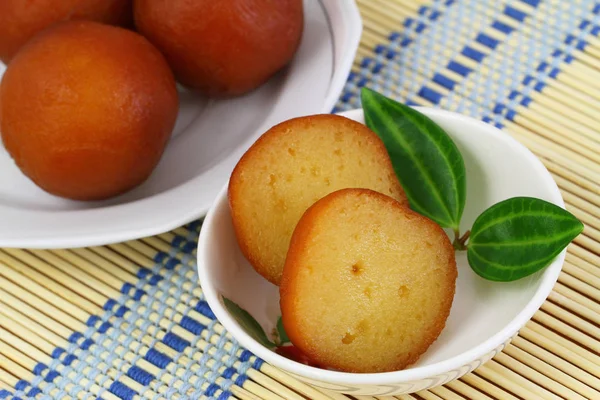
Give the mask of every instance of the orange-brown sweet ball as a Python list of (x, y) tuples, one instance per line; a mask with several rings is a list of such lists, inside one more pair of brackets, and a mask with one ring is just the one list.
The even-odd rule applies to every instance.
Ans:
[(303, 28), (303, 0), (229, 0), (225, 1), (205, 0), (134, 0), (134, 16), (137, 29), (161, 50), (166, 57), (178, 80), (185, 85), (212, 96), (233, 96), (249, 92), (262, 84), (291, 60), (299, 45)]
[(0, 60), (7, 64), (23, 44), (37, 33), (55, 23), (75, 19), (91, 20), (113, 25), (128, 26), (132, 25), (132, 0), (0, 0)]
[(55, 195), (78, 200), (100, 200), (126, 192), (146, 180), (159, 161), (172, 131), (178, 113), (178, 98), (174, 77), (161, 53), (142, 36), (129, 30), (88, 21), (73, 21), (58, 25), (39, 34), (27, 43), (8, 66), (0, 87), (0, 129), (4, 145), (22, 172), (43, 189)]

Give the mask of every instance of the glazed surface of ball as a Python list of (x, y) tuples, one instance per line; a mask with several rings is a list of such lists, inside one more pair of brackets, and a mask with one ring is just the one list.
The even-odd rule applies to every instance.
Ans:
[(241, 250), (256, 270), (275, 285), (279, 283), (290, 239), (296, 224), (306, 209), (322, 197), (336, 190), (354, 187), (371, 189), (391, 196), (402, 203), (407, 204), (405, 195), (399, 183), (384, 145), (377, 135), (364, 125), (341, 116), (331, 115), (317, 115), (288, 120), (270, 129), (245, 153), (232, 173), (229, 185), (229, 199), (234, 227)]
[(416, 361), (438, 336), (444, 327), (452, 304), (457, 274), (454, 250), (446, 234), (438, 225), (387, 196), (373, 191), (361, 189), (348, 189), (335, 192), (320, 200), (303, 215), (293, 233), (280, 287), (282, 317), (285, 329), (293, 344), (319, 365), (348, 372), (381, 372), (399, 370)]
[(113, 25), (128, 26), (132, 25), (132, 0), (1, 0), (0, 5), (0, 60), (7, 64), (21, 46), (38, 32), (56, 23), (72, 19), (85, 19)]
[(162, 51), (181, 83), (211, 96), (231, 96), (243, 94), (261, 85), (291, 60), (299, 45), (303, 28), (303, 9), (302, 0), (229, 0), (225, 1), (203, 0), (134, 0), (134, 13), (136, 28)]
[(23, 173), (43, 189), (55, 195), (78, 200), (99, 200), (120, 194), (140, 184), (148, 177), (159, 161), (175, 124), (178, 108), (178, 97), (174, 78), (163, 56), (141, 35), (124, 29), (87, 21), (74, 21), (62, 24), (45, 31), (27, 43), (9, 65), (3, 77), (0, 88), (0, 127), (3, 144)]

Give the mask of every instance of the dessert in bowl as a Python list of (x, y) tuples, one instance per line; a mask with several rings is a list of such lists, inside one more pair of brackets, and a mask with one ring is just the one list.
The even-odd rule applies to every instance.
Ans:
[[(276, 328), (280, 313), (279, 288), (259, 275), (243, 255), (236, 237), (226, 187), (221, 192), (206, 218), (200, 235), (198, 251), (198, 264), (200, 280), (205, 297), (218, 319), (237, 341), (265, 361), (316, 387), (357, 395), (388, 395), (414, 392), (440, 385), (464, 375), (490, 359), (504, 348), (540, 307), (550, 292), (560, 272), (565, 254), (564, 250), (545, 268), (522, 279), (511, 282), (494, 282), (482, 278), (470, 268), (465, 252), (456, 252), (457, 277), (454, 297), (450, 313), (441, 334), (416, 362), (396, 371), (372, 373), (345, 372), (303, 364), (280, 355), (267, 345), (226, 305), (228, 299), (249, 313), (267, 333)], [(494, 204), (515, 196), (535, 197), (564, 208), (559, 190), (548, 171), (532, 153), (507, 134), (490, 125), (452, 112), (427, 108), (416, 108), (444, 129), (459, 149), (464, 160), (467, 183), (466, 203), (461, 221), (461, 231), (466, 231), (483, 211)], [(354, 110), (341, 114), (364, 124), (363, 110)], [(332, 314), (352, 310), (353, 303), (348, 301), (347, 310), (330, 309)]]

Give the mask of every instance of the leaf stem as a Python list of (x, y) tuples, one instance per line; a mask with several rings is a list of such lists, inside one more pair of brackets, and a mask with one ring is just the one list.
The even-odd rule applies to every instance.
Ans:
[(459, 251), (463, 251), (467, 249), (466, 242), (468, 239), (470, 235), (470, 230), (467, 230), (461, 237), (460, 233), (458, 229), (454, 229), (454, 238), (453, 245), (455, 249)]

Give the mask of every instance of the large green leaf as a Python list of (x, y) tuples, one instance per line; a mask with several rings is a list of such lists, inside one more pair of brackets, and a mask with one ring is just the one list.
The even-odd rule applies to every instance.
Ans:
[(248, 312), (232, 301), (224, 297), (222, 298), (226, 307), (231, 314), (246, 332), (262, 345), (268, 348), (272, 348), (276, 347), (275, 343), (270, 341), (261, 326)]
[(380, 136), (386, 147), (397, 175), (409, 200), (412, 209), (428, 217), (444, 227), (458, 229), (465, 203), (466, 193), (466, 182), (464, 161), (457, 147), (448, 135), (433, 121), (418, 111), (390, 99), (368, 88), (363, 88), (361, 93), (366, 125)]
[(479, 275), (489, 280), (498, 281), (513, 281), (529, 275), (547, 266), (583, 229), (583, 224), (569, 212), (551, 203), (539, 199), (526, 197), (515, 197), (496, 204), (484, 211), (473, 224), (468, 244), (467, 256), (471, 268)]

